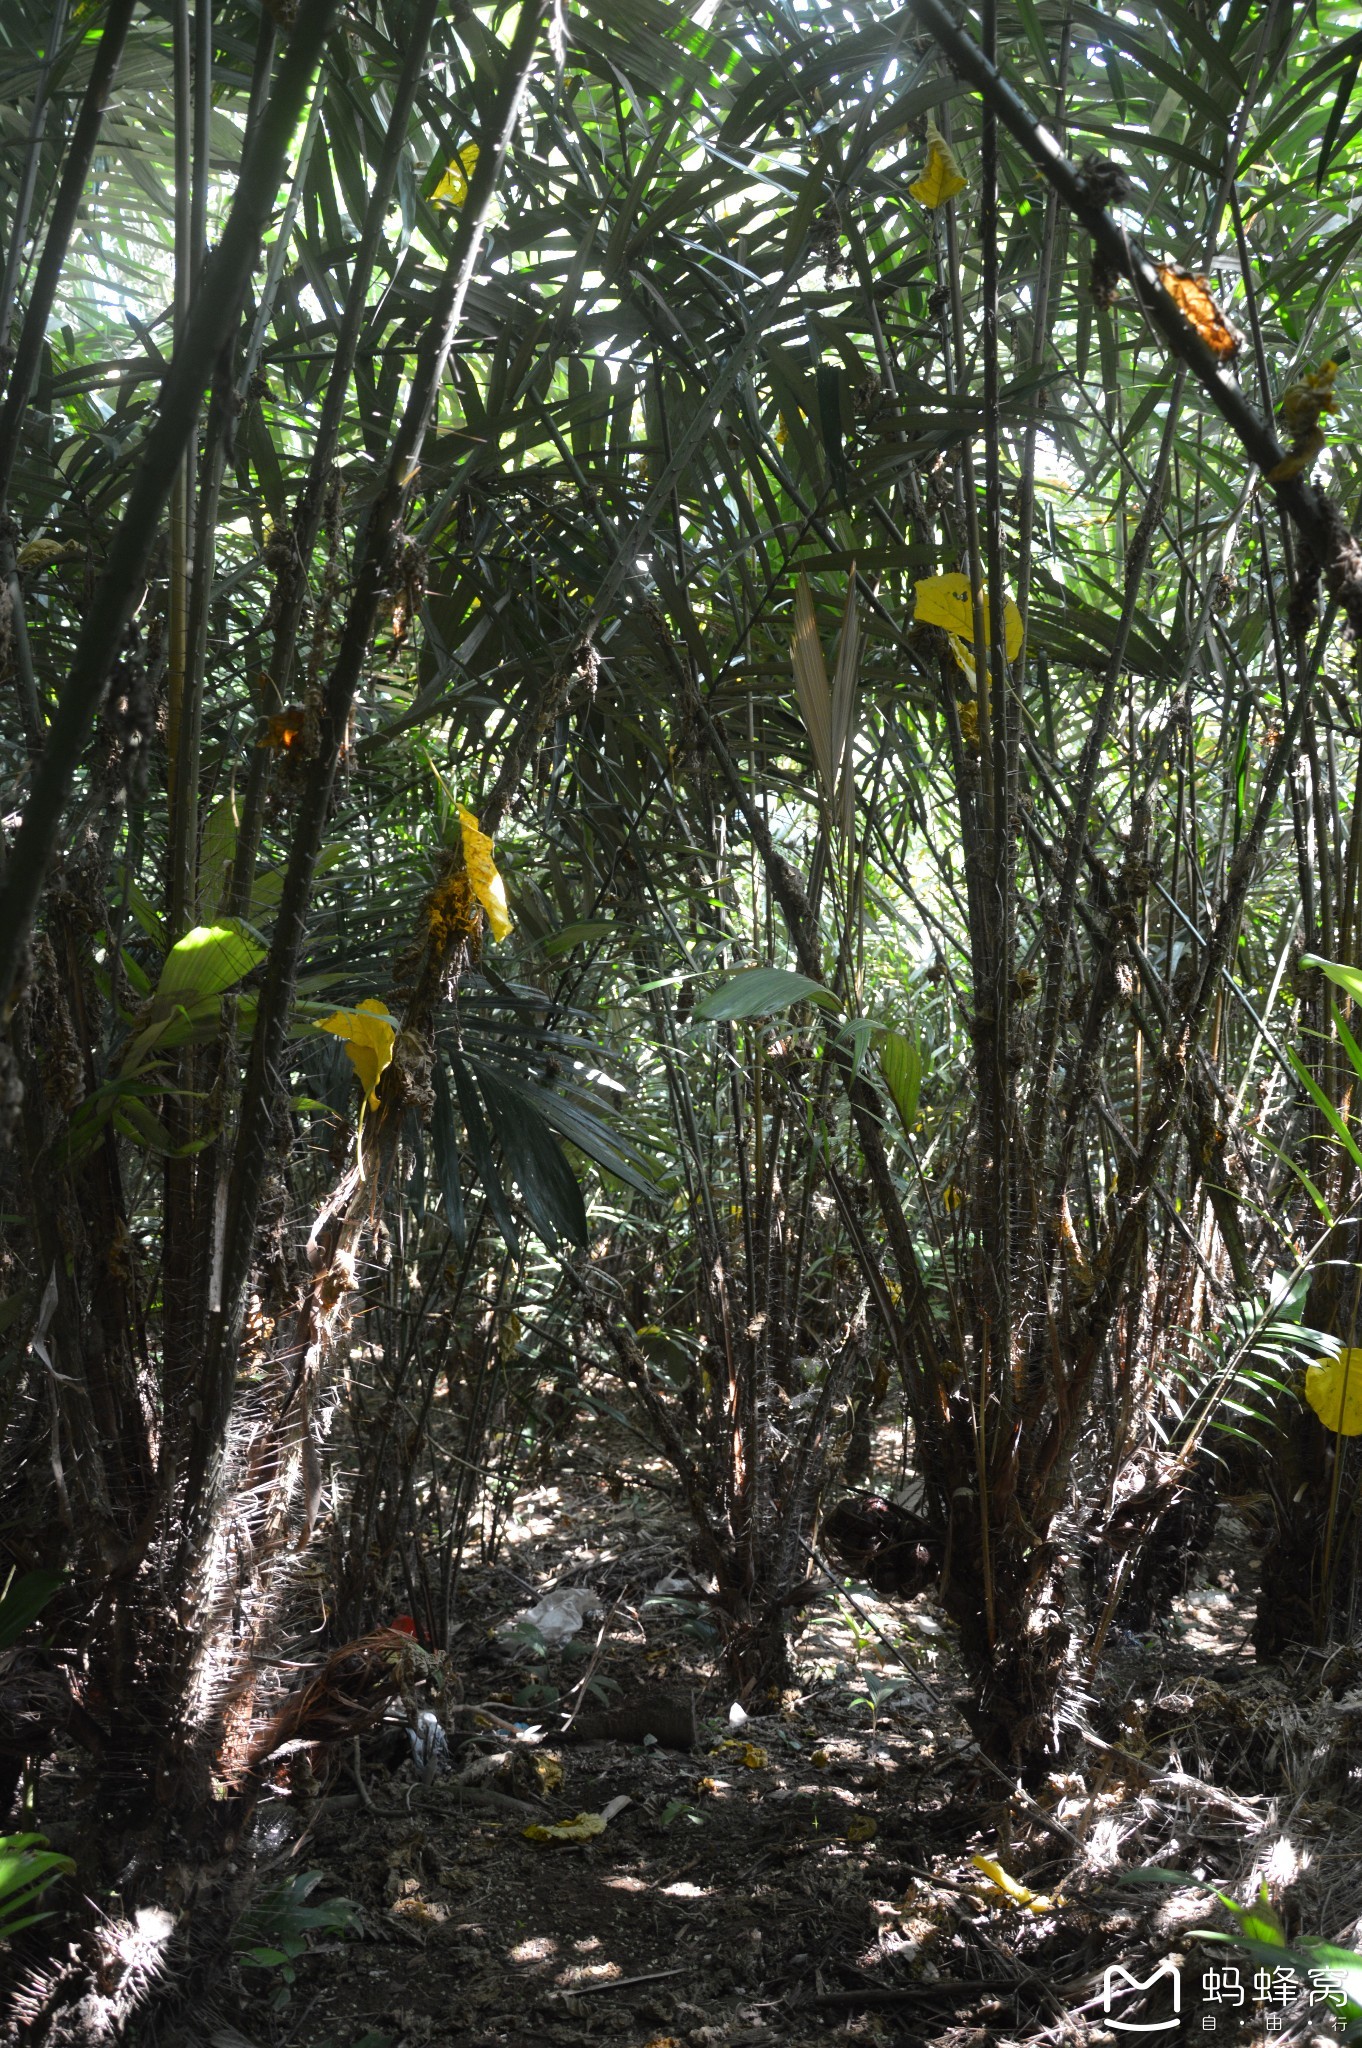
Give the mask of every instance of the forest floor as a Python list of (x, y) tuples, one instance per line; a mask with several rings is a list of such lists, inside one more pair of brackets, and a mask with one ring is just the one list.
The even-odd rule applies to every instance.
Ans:
[[(461, 1688), (452, 1771), (421, 1782), (394, 1728), (347, 1750), (317, 1797), (265, 1796), (256, 1821), (253, 1924), (237, 1931), (210, 1995), (154, 2036), (214, 2048), (467, 2048), (797, 2048), (833, 2040), (987, 2048), (1012, 2042), (1311, 2042), (1337, 2039), (1326, 2008), (1284, 1978), (1257, 1980), (1252, 1958), (1197, 1942), (1193, 1928), (1230, 1924), (1197, 1876), (1246, 1901), (1264, 1880), (1291, 1933), (1345, 1941), (1362, 1933), (1362, 1687), (1337, 1659), (1288, 1672), (1257, 1666), (1247, 1642), (1253, 1560), (1241, 1525), (1227, 1512), (1213, 1553), (1156, 1638), (1115, 1641), (1091, 1681), (1065, 1768), (1027, 1795), (986, 1766), (958, 1709), (965, 1683), (933, 1600), (887, 1601), (856, 1582), (826, 1580), (794, 1645), (798, 1682), (780, 1698), (734, 1703), (716, 1675), (717, 1643), (704, 1601), (674, 1583), (689, 1576), (688, 1536), (657, 1471), (630, 1477), (584, 1453), (518, 1504), (496, 1563), (466, 1570), (451, 1657)], [(694, 1696), (700, 1740), (691, 1752), (640, 1741), (565, 1742), (553, 1732), (576, 1693), (585, 1711), (633, 1695)], [(506, 1635), (535, 1593), (559, 1585), (593, 1589), (602, 1607), (556, 1652)], [(286, 1959), (290, 1886), (314, 1907), (344, 1898), (300, 1955)], [(525, 1828), (608, 1811), (606, 1827), (588, 1840), (537, 1840)], [(1183, 1872), (1185, 1884), (1129, 1885), (1121, 1873), (1145, 1864)], [(971, 1859), (978, 1855), (1013, 1881), (1010, 1894)]]

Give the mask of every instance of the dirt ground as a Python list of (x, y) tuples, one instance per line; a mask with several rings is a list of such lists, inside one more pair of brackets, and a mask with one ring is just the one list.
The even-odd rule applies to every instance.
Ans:
[[(687, 1532), (658, 1487), (622, 1489), (607, 1473), (579, 1467), (522, 1501), (497, 1563), (468, 1571), (450, 1659), (463, 1697), (447, 1711), (452, 1767), (422, 1783), (396, 1729), (369, 1736), (318, 1797), (268, 1796), (257, 1822), (261, 1864), (254, 1923), (237, 1934), (233, 1966), (197, 2036), (220, 2048), (494, 2048), (568, 2048), (598, 2040), (632, 2048), (795, 2048), (840, 2036), (877, 2044), (1168, 2041), (1235, 2042), (1336, 2040), (1325, 2004), (1256, 1974), (1253, 1959), (1196, 1941), (1193, 1928), (1231, 1924), (1196, 1878), (1209, 1877), (1244, 1901), (1265, 1881), (1290, 1933), (1353, 1942), (1362, 1931), (1362, 1685), (1347, 1658), (1286, 1673), (1258, 1668), (1248, 1643), (1247, 1539), (1229, 1514), (1205, 1570), (1156, 1638), (1115, 1640), (1073, 1707), (1074, 1755), (1033, 1798), (986, 1766), (958, 1709), (964, 1687), (947, 1628), (928, 1595), (905, 1606), (829, 1576), (795, 1644), (798, 1683), (781, 1698), (734, 1703), (717, 1677), (714, 1626), (689, 1577)], [(637, 1696), (694, 1700), (699, 1741), (690, 1752), (647, 1741), (559, 1739), (564, 1709), (598, 1710)], [(602, 1605), (569, 1643), (549, 1652), (506, 1633), (535, 1594), (563, 1585), (592, 1589)], [(251, 1960), (288, 1922), (281, 1891), (301, 1879), (311, 1902), (351, 1901), (296, 1960)], [(525, 1829), (610, 1811), (605, 1827), (588, 1840), (533, 1839)], [(1139, 1864), (1183, 1872), (1186, 1884), (1133, 1886), (1120, 1877)]]
[[(1198, 1581), (1149, 1640), (1116, 1637), (1070, 1703), (1066, 1766), (1032, 1795), (1010, 1785), (982, 1759), (958, 1707), (965, 1690), (948, 1627), (928, 1594), (904, 1604), (830, 1571), (794, 1645), (798, 1682), (780, 1698), (733, 1701), (718, 1676), (718, 1639), (660, 1470), (622, 1487), (616, 1466), (583, 1458), (519, 1502), (496, 1561), (465, 1570), (441, 1713), (450, 1755), (423, 1779), (396, 1724), (322, 1759), (319, 1780), (283, 1761), (257, 1812), (252, 1916), (221, 1929), (221, 1964), (204, 1992), (156, 1999), (109, 2038), (223, 2048), (495, 2048), (799, 2048), (840, 2038), (892, 2047), (1003, 2048), (1009, 2043), (1336, 2041), (1327, 2007), (1192, 1931), (1231, 1924), (1198, 1877), (1246, 1901), (1264, 1881), (1289, 1933), (1356, 1944), (1362, 1928), (1362, 1672), (1345, 1654), (1285, 1671), (1259, 1668), (1247, 1643), (1253, 1562), (1244, 1531), (1228, 1511)], [(694, 1704), (697, 1740), (690, 1750), (647, 1739), (563, 1740), (563, 1713), (594, 1714), (632, 1698)], [(600, 1603), (573, 1638), (552, 1650), (515, 1625), (533, 1598), (563, 1586), (589, 1589)], [(534, 1839), (525, 1829), (608, 1814), (589, 1839)], [(1147, 1864), (1182, 1873), (1184, 1883), (1130, 1885), (1121, 1874)]]

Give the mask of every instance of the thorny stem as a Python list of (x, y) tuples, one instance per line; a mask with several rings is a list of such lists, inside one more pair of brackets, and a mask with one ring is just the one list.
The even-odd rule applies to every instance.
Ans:
[[(1217, 357), (1164, 287), (1156, 264), (1127, 230), (1117, 224), (1095, 197), (1084, 174), (1068, 159), (1049, 129), (1035, 119), (1024, 102), (975, 42), (958, 29), (941, 0), (908, 0), (909, 10), (936, 41), (959, 76), (976, 89), (1092, 236), (1104, 258), (1134, 286), (1138, 299), (1172, 354), (1189, 368), (1266, 480), (1282, 461), (1284, 451), (1273, 426), (1248, 400), (1231, 368)], [(1302, 474), (1273, 482), (1271, 487), (1312, 550), (1329, 592), (1341, 604), (1356, 632), (1362, 632), (1362, 551), (1334, 503)]]
[(507, 56), (503, 87), (487, 128), (454, 239), (453, 250), (380, 489), (370, 509), (357, 550), (352, 597), (335, 660), (323, 690), (318, 722), (318, 746), (310, 777), (299, 803), (277, 922), (263, 976), (226, 1206), (220, 1294), (211, 1304), (186, 1484), (184, 1554), (193, 1555), (204, 1535), (231, 1409), (238, 1335), (254, 1250), (255, 1228), (282, 1081), (282, 1064), (316, 869), (355, 691), (368, 651), (384, 592), (395, 587), (405, 535), (405, 515), (451, 349), (481, 253), (490, 206), (509, 148), (551, 0), (525, 0)]
[[(337, 0), (303, 0), (268, 105), (243, 166), (228, 220), (161, 389), (155, 417), (122, 519), (110, 545), (104, 574), (91, 600), (0, 888), (0, 1004), (12, 1005), (29, 932), (68, 799), (124, 630), (141, 600), (146, 570), (169, 494), (193, 430), (204, 388), (234, 330), (300, 112), (336, 10)], [(0, 425), (0, 482), (7, 474), (3, 453), (5, 429)], [(114, 10), (131, 12), (132, 0), (114, 0)]]

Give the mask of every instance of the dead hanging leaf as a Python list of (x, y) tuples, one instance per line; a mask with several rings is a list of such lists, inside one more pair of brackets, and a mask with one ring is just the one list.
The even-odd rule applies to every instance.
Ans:
[(301, 747), (305, 726), (305, 714), (302, 707), (292, 706), (279, 713), (273, 715), (267, 720), (264, 733), (258, 742), (259, 747), (273, 749), (288, 754)]
[(493, 841), (481, 831), (477, 817), (461, 805), (459, 810), (465, 866), (476, 896), (487, 917), (494, 939), (503, 940), (513, 928), (504, 885), (493, 860)]
[(1334, 384), (1338, 369), (1336, 362), (1331, 359), (1324, 362), (1319, 369), (1290, 384), (1283, 394), (1277, 408), (1279, 416), (1293, 438), (1310, 432), (1318, 426), (1321, 416), (1335, 411)]
[(1012, 1905), (1025, 1908), (1037, 1914), (1053, 1911), (1065, 1903), (1061, 1898), (1036, 1893), (1010, 1876), (996, 1861), (980, 1854), (973, 1854), (970, 1860), (988, 1881), (991, 1887)]
[(1095, 1274), (1072, 1220), (1067, 1193), (1062, 1196), (1057, 1220), (1058, 1234), (1066, 1265), (1072, 1279), (1080, 1293), (1080, 1298), (1087, 1298), (1095, 1289)]
[(470, 143), (451, 160), (431, 195), (432, 205), (447, 206), (455, 210), (461, 208), (467, 198), (473, 173), (476, 167), (480, 152), (477, 143)]
[(959, 714), (962, 736), (967, 746), (977, 747), (979, 743), (979, 714), (977, 700), (970, 698), (959, 707)]
[(1329, 359), (1316, 372), (1308, 373), (1288, 386), (1277, 406), (1278, 414), (1291, 437), (1291, 444), (1282, 460), (1265, 473), (1267, 481), (1275, 483), (1289, 480), (1309, 468), (1325, 445), (1326, 436), (1321, 423), (1322, 416), (1335, 412), (1334, 387), (1338, 365)]
[(963, 1206), (965, 1199), (965, 1190), (954, 1184), (949, 1184), (942, 1190), (942, 1199), (943, 1207), (949, 1212), (955, 1212)]
[[(915, 623), (940, 626), (957, 640), (972, 644), (974, 637), (974, 615), (971, 585), (966, 574), (952, 573), (920, 580), (915, 583)], [(1005, 650), (1008, 660), (1015, 660), (1020, 651), (1023, 637), (1023, 624), (1019, 609), (1011, 599), (1005, 599), (1003, 609)], [(985, 595), (982, 603), (985, 635), (991, 635), (989, 598)], [(973, 665), (958, 647), (957, 658), (971, 674)]]
[(1208, 279), (1175, 264), (1158, 265), (1158, 275), (1161, 283), (1184, 317), (1220, 361), (1227, 361), (1236, 353), (1242, 337), (1225, 315), (1214, 296)]
[(377, 1086), (382, 1074), (391, 1062), (397, 1028), (383, 1001), (367, 998), (352, 1010), (338, 1011), (320, 1022), (318, 1028), (341, 1038), (361, 1084), (368, 1107), (375, 1110), (378, 1106)]
[(932, 211), (964, 189), (967, 183), (952, 148), (929, 115), (927, 126), (927, 159), (922, 173), (909, 186), (910, 194)]
[(1316, 427), (1299, 437), (1282, 460), (1265, 472), (1265, 480), (1271, 483), (1287, 482), (1310, 468), (1327, 443), (1323, 428)]

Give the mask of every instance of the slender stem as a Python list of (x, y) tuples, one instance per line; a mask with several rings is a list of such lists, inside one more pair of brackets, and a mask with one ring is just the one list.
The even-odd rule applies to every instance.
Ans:
[(10, 321), (17, 291), (24, 243), (26, 239), (49, 108), (51, 71), (65, 32), (69, 0), (55, 0), (43, 61), (36, 83), (28, 137), (8, 235), (4, 269), (0, 279), (0, 391), (3, 391)]
[(6, 501), (24, 416), (46, 338), (48, 322), (85, 189), (107, 103), (120, 62), (137, 0), (109, 0), (104, 28), (66, 156), (63, 171), (46, 238), (25, 313), (4, 408), (0, 413), (0, 505)]
[[(298, 497), (290, 538), (290, 560), (282, 575), (264, 711), (280, 709), (287, 698), (307, 593), (309, 569), (322, 523), (361, 331), (369, 309), (369, 289), (402, 153), (407, 147), (410, 116), (425, 69), (431, 34), (441, 11), (439, 0), (423, 0), (410, 29), (407, 57), (395, 91), (384, 143), (374, 173), (304, 485)], [(229, 907), (240, 916), (248, 911), (263, 820), (271, 757), (268, 748), (255, 747), (248, 766), (229, 892)], [(258, 317), (248, 353), (253, 361), (263, 341), (264, 325)], [(313, 118), (320, 116), (323, 94), (319, 91)], [(294, 192), (302, 194), (302, 161)], [(311, 129), (303, 149), (311, 152)]]
[(200, 1539), (231, 1408), (237, 1336), (254, 1250), (256, 1218), (270, 1150), (293, 997), (304, 944), (316, 868), (356, 688), (368, 653), (383, 594), (396, 584), (407, 509), (452, 346), (482, 251), (490, 205), (507, 156), (551, 0), (525, 0), (507, 56), (501, 92), (480, 144), (480, 152), (456, 232), (451, 256), (381, 486), (371, 506), (357, 549), (353, 593), (335, 661), (323, 689), (318, 721), (318, 750), (298, 808), (277, 921), (261, 987), (228, 1194), (220, 1299), (211, 1304), (196, 1426), (190, 1454), (184, 1514), (187, 1556)]
[[(1249, 401), (1228, 364), (1216, 355), (1164, 287), (1157, 266), (1130, 233), (1116, 223), (1094, 197), (1084, 174), (1065, 156), (1057, 141), (979, 48), (956, 25), (942, 0), (908, 0), (909, 10), (939, 44), (955, 71), (983, 96), (1005, 126), (1091, 234), (1106, 260), (1133, 285), (1140, 303), (1172, 354), (1185, 363), (1267, 480), (1284, 458), (1274, 427)], [(1362, 574), (1358, 573), (1359, 550), (1337, 507), (1302, 474), (1271, 482), (1271, 488), (1313, 551), (1330, 594), (1343, 606), (1355, 631), (1362, 631)]]
[[(243, 297), (280, 181), (287, 150), (339, 0), (302, 0), (265, 115), (244, 161), (228, 220), (162, 387), (155, 416), (122, 519), (110, 544), (104, 574), (92, 598), (0, 888), (0, 1003), (10, 1003), (68, 797), (123, 633), (141, 600), (147, 566), (172, 485), (191, 435), (205, 385), (238, 320)], [(132, 0), (113, 0), (114, 9), (132, 5)]]
[[(181, 730), (185, 715), (194, 444), (198, 419), (197, 408), (184, 453), (171, 490), (168, 611), (167, 787), (171, 851), (168, 894), (169, 934), (172, 942), (182, 936), (192, 893), (189, 874), (197, 791), (192, 773), (184, 760)], [(192, 289), (192, 254), (194, 85), (188, 0), (176, 0), (172, 17), (174, 197), (175, 260), (173, 310), (175, 346), (178, 351), (184, 335)]]

